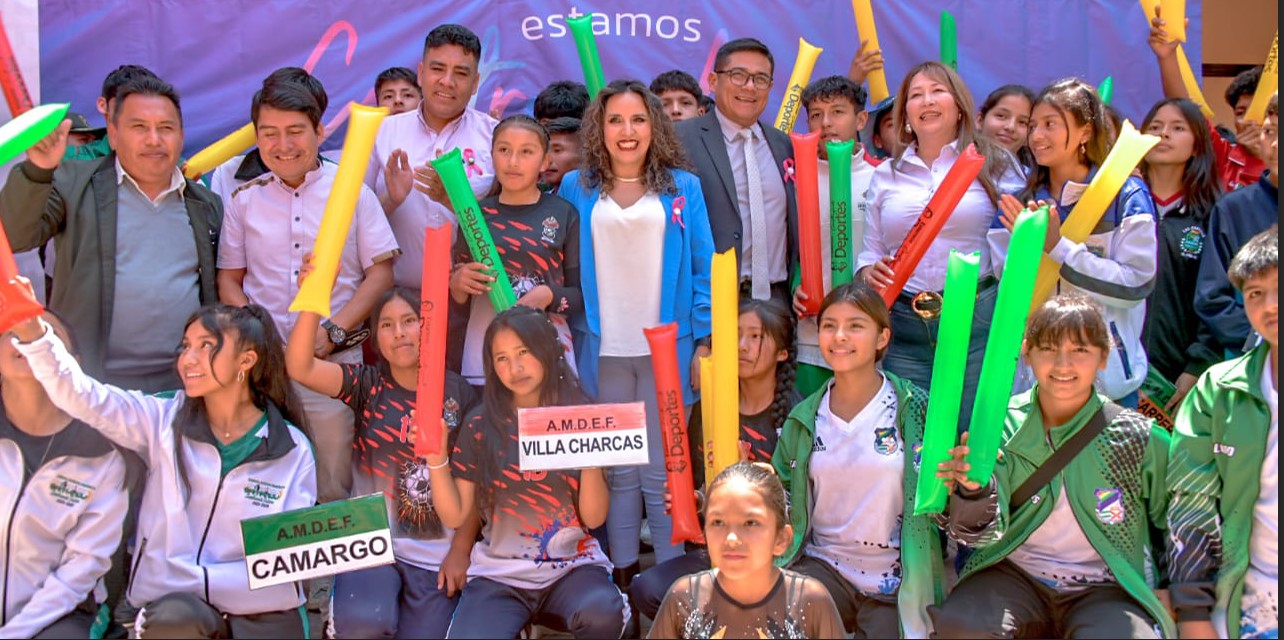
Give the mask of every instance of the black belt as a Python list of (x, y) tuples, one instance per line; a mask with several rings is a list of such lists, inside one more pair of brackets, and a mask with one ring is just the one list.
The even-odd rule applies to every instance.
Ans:
[[(897, 297), (896, 303), (906, 305), (923, 320), (933, 320), (938, 319), (942, 309), (943, 299), (942, 292), (928, 291), (921, 291), (913, 294), (903, 291)], [(997, 279), (992, 275), (987, 275), (978, 282), (977, 291), (978, 296), (985, 291), (997, 285)]]

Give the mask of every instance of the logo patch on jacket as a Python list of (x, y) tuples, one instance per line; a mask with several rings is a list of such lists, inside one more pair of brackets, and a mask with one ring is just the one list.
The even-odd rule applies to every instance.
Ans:
[(244, 498), (255, 506), (270, 508), (281, 498), (284, 492), (284, 486), (266, 481), (250, 478), (243, 489)]
[(1105, 524), (1110, 525), (1118, 524), (1124, 521), (1126, 514), (1122, 492), (1119, 488), (1104, 488), (1095, 490), (1096, 504), (1096, 513), (1099, 520)]
[(1232, 458), (1235, 454), (1236, 450), (1235, 446), (1222, 443), (1214, 443), (1213, 448), (1214, 454), (1221, 454)]
[(1085, 243), (1085, 249), (1091, 254), (1099, 258), (1106, 258), (1106, 248), (1103, 241), (1095, 238), (1089, 238)]
[(895, 427), (877, 428), (874, 431), (874, 448), (877, 453), (886, 456), (894, 454), (898, 449), (897, 436)]
[(50, 495), (57, 503), (69, 507), (75, 507), (82, 502), (91, 499), (96, 487), (59, 474), (56, 479), (50, 482), (49, 487)]
[(1202, 254), (1205, 243), (1205, 233), (1200, 227), (1192, 225), (1184, 230), (1179, 245), (1182, 257), (1188, 259), (1199, 259)]

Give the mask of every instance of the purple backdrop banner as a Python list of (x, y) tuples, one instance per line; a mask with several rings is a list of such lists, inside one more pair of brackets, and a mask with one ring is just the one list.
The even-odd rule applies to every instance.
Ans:
[[(48, 0), (40, 3), (42, 97), (46, 102), (67, 101), (97, 122), (93, 106), (105, 74), (121, 63), (146, 65), (175, 85), (182, 95), (189, 154), (249, 121), (250, 98), (264, 76), (280, 66), (307, 66), (325, 85), (332, 99), (326, 124), (337, 133), (350, 100), (373, 103), (373, 78), (387, 66), (417, 67), (426, 33), (440, 22), (455, 22), (471, 27), (482, 39), (481, 82), (473, 106), (486, 111), (529, 112), (532, 99), (545, 84), (558, 79), (583, 80), (575, 48), (564, 21), (569, 16), (592, 13), (606, 78), (635, 77), (645, 81), (668, 69), (681, 68), (705, 82), (716, 48), (730, 39), (749, 35), (764, 40), (776, 57), (775, 87), (765, 118), (773, 120), (802, 37), (823, 49), (812, 78), (845, 73), (859, 44), (851, 4), (843, 0), (815, 0), (694, 3), (666, 0), (642, 3), (619, 0), (588, 2), (387, 0), (383, 2), (275, 0), (134, 0), (100, 1)], [(960, 69), (978, 103), (998, 85), (1017, 81), (1036, 89), (1059, 77), (1076, 75), (1094, 84), (1113, 75), (1116, 107), (1135, 121), (1162, 93), (1155, 62), (1146, 42), (1148, 25), (1137, 0), (872, 0), (892, 92), (907, 69), (921, 61), (938, 57), (939, 12), (950, 11), (957, 19)], [(1201, 69), (1200, 2), (1190, 2), (1187, 54), (1194, 69)]]

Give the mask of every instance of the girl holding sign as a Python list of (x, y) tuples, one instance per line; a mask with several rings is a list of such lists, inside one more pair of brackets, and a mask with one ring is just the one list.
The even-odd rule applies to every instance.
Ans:
[(938, 532), (926, 516), (912, 516), (928, 396), (920, 387), (878, 367), (892, 340), (891, 317), (881, 294), (861, 281), (834, 288), (822, 301), (819, 316), (819, 347), (835, 376), (827, 385), (794, 408), (784, 425), (771, 462), (789, 495), (793, 539), (781, 557), (781, 563), (824, 584), (838, 606), (845, 628), (860, 638), (927, 638), (930, 630), (924, 607), (939, 600), (938, 586), (944, 577)]
[[(954, 248), (963, 253), (981, 252), (980, 281), (975, 308), (975, 317), (968, 354), (960, 424), (968, 424), (997, 293), (986, 234), (995, 217), (1000, 194), (1019, 191), (1023, 183), (1010, 153), (978, 133), (972, 96), (955, 70), (937, 62), (925, 62), (912, 69), (902, 82), (896, 98), (894, 116), (899, 136), (893, 158), (877, 167), (869, 187), (868, 214), (863, 251), (857, 257), (858, 274), (877, 289), (890, 286), (895, 276), (892, 257), (915, 246), (927, 245), (926, 252), (891, 307), (892, 339), (884, 366), (889, 371), (927, 390), (930, 386), (949, 251)], [(937, 237), (910, 236), (933, 193), (947, 185), (944, 179), (972, 143), (985, 160), (978, 177), (967, 185), (964, 195), (953, 211), (931, 211), (929, 216), (949, 216)]]
[(1098, 377), (1103, 393), (1126, 407), (1137, 407), (1137, 391), (1148, 372), (1147, 356), (1140, 339), (1146, 312), (1146, 300), (1153, 289), (1156, 272), (1156, 214), (1149, 190), (1140, 178), (1130, 175), (1085, 243), (1075, 243), (1060, 236), (1061, 225), (1096, 174), (1114, 142), (1104, 108), (1092, 85), (1071, 77), (1044, 88), (1035, 100), (1029, 141), (1039, 168), (1031, 173), (1019, 199), (1009, 195), (1002, 198), (1001, 211), (989, 233), (996, 274), (1001, 274), (1014, 222), (1024, 208), (1023, 203), (1048, 204), (1051, 209), (1044, 252), (1061, 267), (1060, 293), (1083, 292), (1103, 306), (1112, 346), (1107, 367)]
[(710, 555), (718, 567), (679, 578), (667, 593), (648, 638), (844, 638), (840, 617), (824, 585), (814, 578), (776, 567), (773, 560), (787, 549), (793, 534), (789, 523), (787, 498), (779, 480), (765, 464), (740, 462), (724, 469), (710, 484), (705, 533)]
[[(740, 413), (740, 445), (742, 459), (751, 462), (770, 462), (782, 427), (789, 413), (801, 399), (794, 386), (794, 366), (791, 345), (794, 333), (794, 323), (791, 315), (777, 301), (745, 298), (739, 306), (739, 361), (738, 366)], [(705, 548), (692, 544), (684, 555), (657, 565), (640, 574), (633, 582), (629, 591), (630, 601), (639, 613), (654, 619), (665, 592), (682, 576), (710, 568), (709, 555)], [(693, 485), (698, 488), (705, 485), (704, 466), (702, 462), (702, 412), (698, 402), (692, 409), (687, 432), (693, 465)]]
[(554, 327), (544, 313), (519, 305), (499, 314), (486, 331), (483, 347), (486, 380), (482, 405), (468, 415), (455, 442), (451, 455), (429, 455), (426, 460), (430, 474), (433, 504), (445, 527), (458, 527), (479, 514), (482, 522), (481, 539), (473, 549), (469, 577), (446, 637), (453, 638), (514, 638), (531, 621), (568, 631), (577, 638), (619, 638), (629, 611), (623, 596), (610, 579), (610, 563), (588, 530), (605, 522), (609, 499), (605, 475), (599, 467), (572, 471), (522, 471), (519, 466), (518, 409), (580, 404), (587, 400), (565, 358)]
[[(414, 455), (416, 391), (420, 360), (420, 325), (419, 300), (410, 291), (396, 287), (382, 294), (372, 307), (369, 321), (381, 360), (377, 365), (342, 364), (315, 357), (313, 348), (320, 317), (304, 310), (295, 324), (286, 350), (286, 366), (292, 378), (307, 388), (346, 403), (355, 414), (353, 496), (382, 492), (386, 496), (396, 564), (339, 574), (335, 577), (330, 624), (335, 638), (406, 637), (444, 637), (463, 585), (478, 524), (469, 522), (460, 533), (443, 526), (432, 505), (426, 466)], [(453, 436), (467, 411), (476, 403), (473, 389), (459, 375), (447, 370), (442, 419)]]
[[(961, 570), (959, 583), (940, 607), (930, 608), (938, 638), (1029, 637), (1174, 638), (1174, 623), (1154, 590), (1153, 572), (1166, 548), (1168, 434), (1142, 415), (1121, 408), (1093, 389), (1097, 373), (1105, 368), (1111, 349), (1109, 329), (1096, 304), (1082, 295), (1056, 296), (1031, 314), (1022, 351), (1037, 380), (1033, 390), (1012, 399), (1004, 428), (1004, 444), (992, 478), (986, 486), (968, 480), (967, 446), (954, 448), (955, 460), (942, 463), (943, 476), (953, 487), (946, 522), (949, 536), (976, 549)], [(1058, 465), (1057, 450), (1071, 457)]]
[(686, 164), (684, 153), (660, 100), (638, 81), (615, 81), (603, 89), (588, 107), (583, 123), (583, 169), (565, 175), (558, 194), (579, 210), (585, 320), (584, 334), (577, 337), (579, 372), (586, 391), (602, 402), (645, 402), (650, 464), (639, 467), (618, 467), (610, 469), (611, 507), (607, 522), (610, 555), (619, 573), (618, 583), (626, 587), (637, 572), (644, 500), (658, 563), (681, 556), (683, 547), (671, 544), (671, 519), (664, 511), (665, 472), (650, 349), (642, 329), (678, 322), (677, 348), (686, 405), (695, 402), (688, 362), (695, 366), (696, 343), (711, 334), (710, 266), (714, 247), (699, 178), (679, 168)]
[(1206, 344), (1198, 338), (1201, 322), (1193, 304), (1203, 249), (1207, 240), (1209, 214), (1222, 193), (1216, 171), (1216, 158), (1210, 132), (1197, 105), (1188, 99), (1170, 98), (1158, 102), (1143, 119), (1142, 132), (1161, 137), (1161, 142), (1147, 154), (1140, 167), (1153, 198), (1158, 217), (1158, 261), (1155, 288), (1148, 300), (1144, 334), (1145, 349), (1152, 367), (1167, 380), (1175, 384), (1177, 390), (1163, 409), (1170, 417), (1205, 369), (1222, 359), (1213, 339)]
[(140, 610), (135, 628), (140, 637), (304, 637), (305, 627), (299, 608), (305, 600), (297, 582), (250, 590), (240, 520), (314, 506), (316, 502), (316, 473), (311, 446), (302, 428), (302, 411), (286, 376), (281, 338), (267, 309), (252, 304), (246, 307), (206, 306), (188, 319), (174, 365), (185, 388), (152, 396), (103, 384), (86, 375), (61, 340), (45, 323), (34, 319), (14, 326), (15, 344), (56, 406), (142, 457), (148, 468), (138, 523), (135, 562), (127, 597)]
[[(12, 335), (0, 339), (0, 461), (7, 481), (0, 489), (0, 531), (6, 532), (8, 553), (0, 561), (0, 571), (5, 582), (5, 618), (0, 623), (0, 638), (60, 637), (88, 637), (98, 606), (105, 598), (101, 583), (120, 542), (128, 499), (125, 462), (120, 452), (101, 434), (56, 407), (26, 361), (12, 345)], [(74, 344), (63, 322), (47, 310), (43, 318), (70, 351)], [(54, 487), (74, 488), (93, 487), (92, 493), (75, 496)]]
[[(538, 185), (541, 172), (548, 164), (549, 136), (544, 127), (528, 116), (519, 114), (503, 119), (494, 131), (491, 150), (496, 169), (496, 178), (490, 194), (479, 203), (497, 250), (517, 296), (517, 304), (548, 311), (567, 353), (573, 353), (569, 319), (583, 313), (583, 299), (580, 289), (579, 213), (570, 204), (554, 195), (543, 193)], [(461, 373), (470, 384), (479, 387), (485, 382), (481, 343), (486, 329), (495, 316), (495, 307), (486, 296), (495, 278), (487, 273), (487, 266), (473, 260), (462, 233), (457, 235), (453, 252), (455, 267), (449, 280), (452, 298), (467, 309), (467, 328), (464, 341)]]

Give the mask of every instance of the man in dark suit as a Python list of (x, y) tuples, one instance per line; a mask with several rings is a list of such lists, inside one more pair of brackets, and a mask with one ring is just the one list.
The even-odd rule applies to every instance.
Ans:
[(721, 252), (734, 247), (738, 259), (742, 295), (760, 299), (773, 298), (790, 309), (789, 275), (797, 262), (797, 220), (792, 147), (788, 136), (759, 120), (767, 104), (775, 63), (768, 48), (757, 39), (743, 38), (728, 42), (718, 50), (708, 85), (715, 95), (715, 108), (703, 116), (678, 123), (677, 132), (701, 182), (716, 249)]

